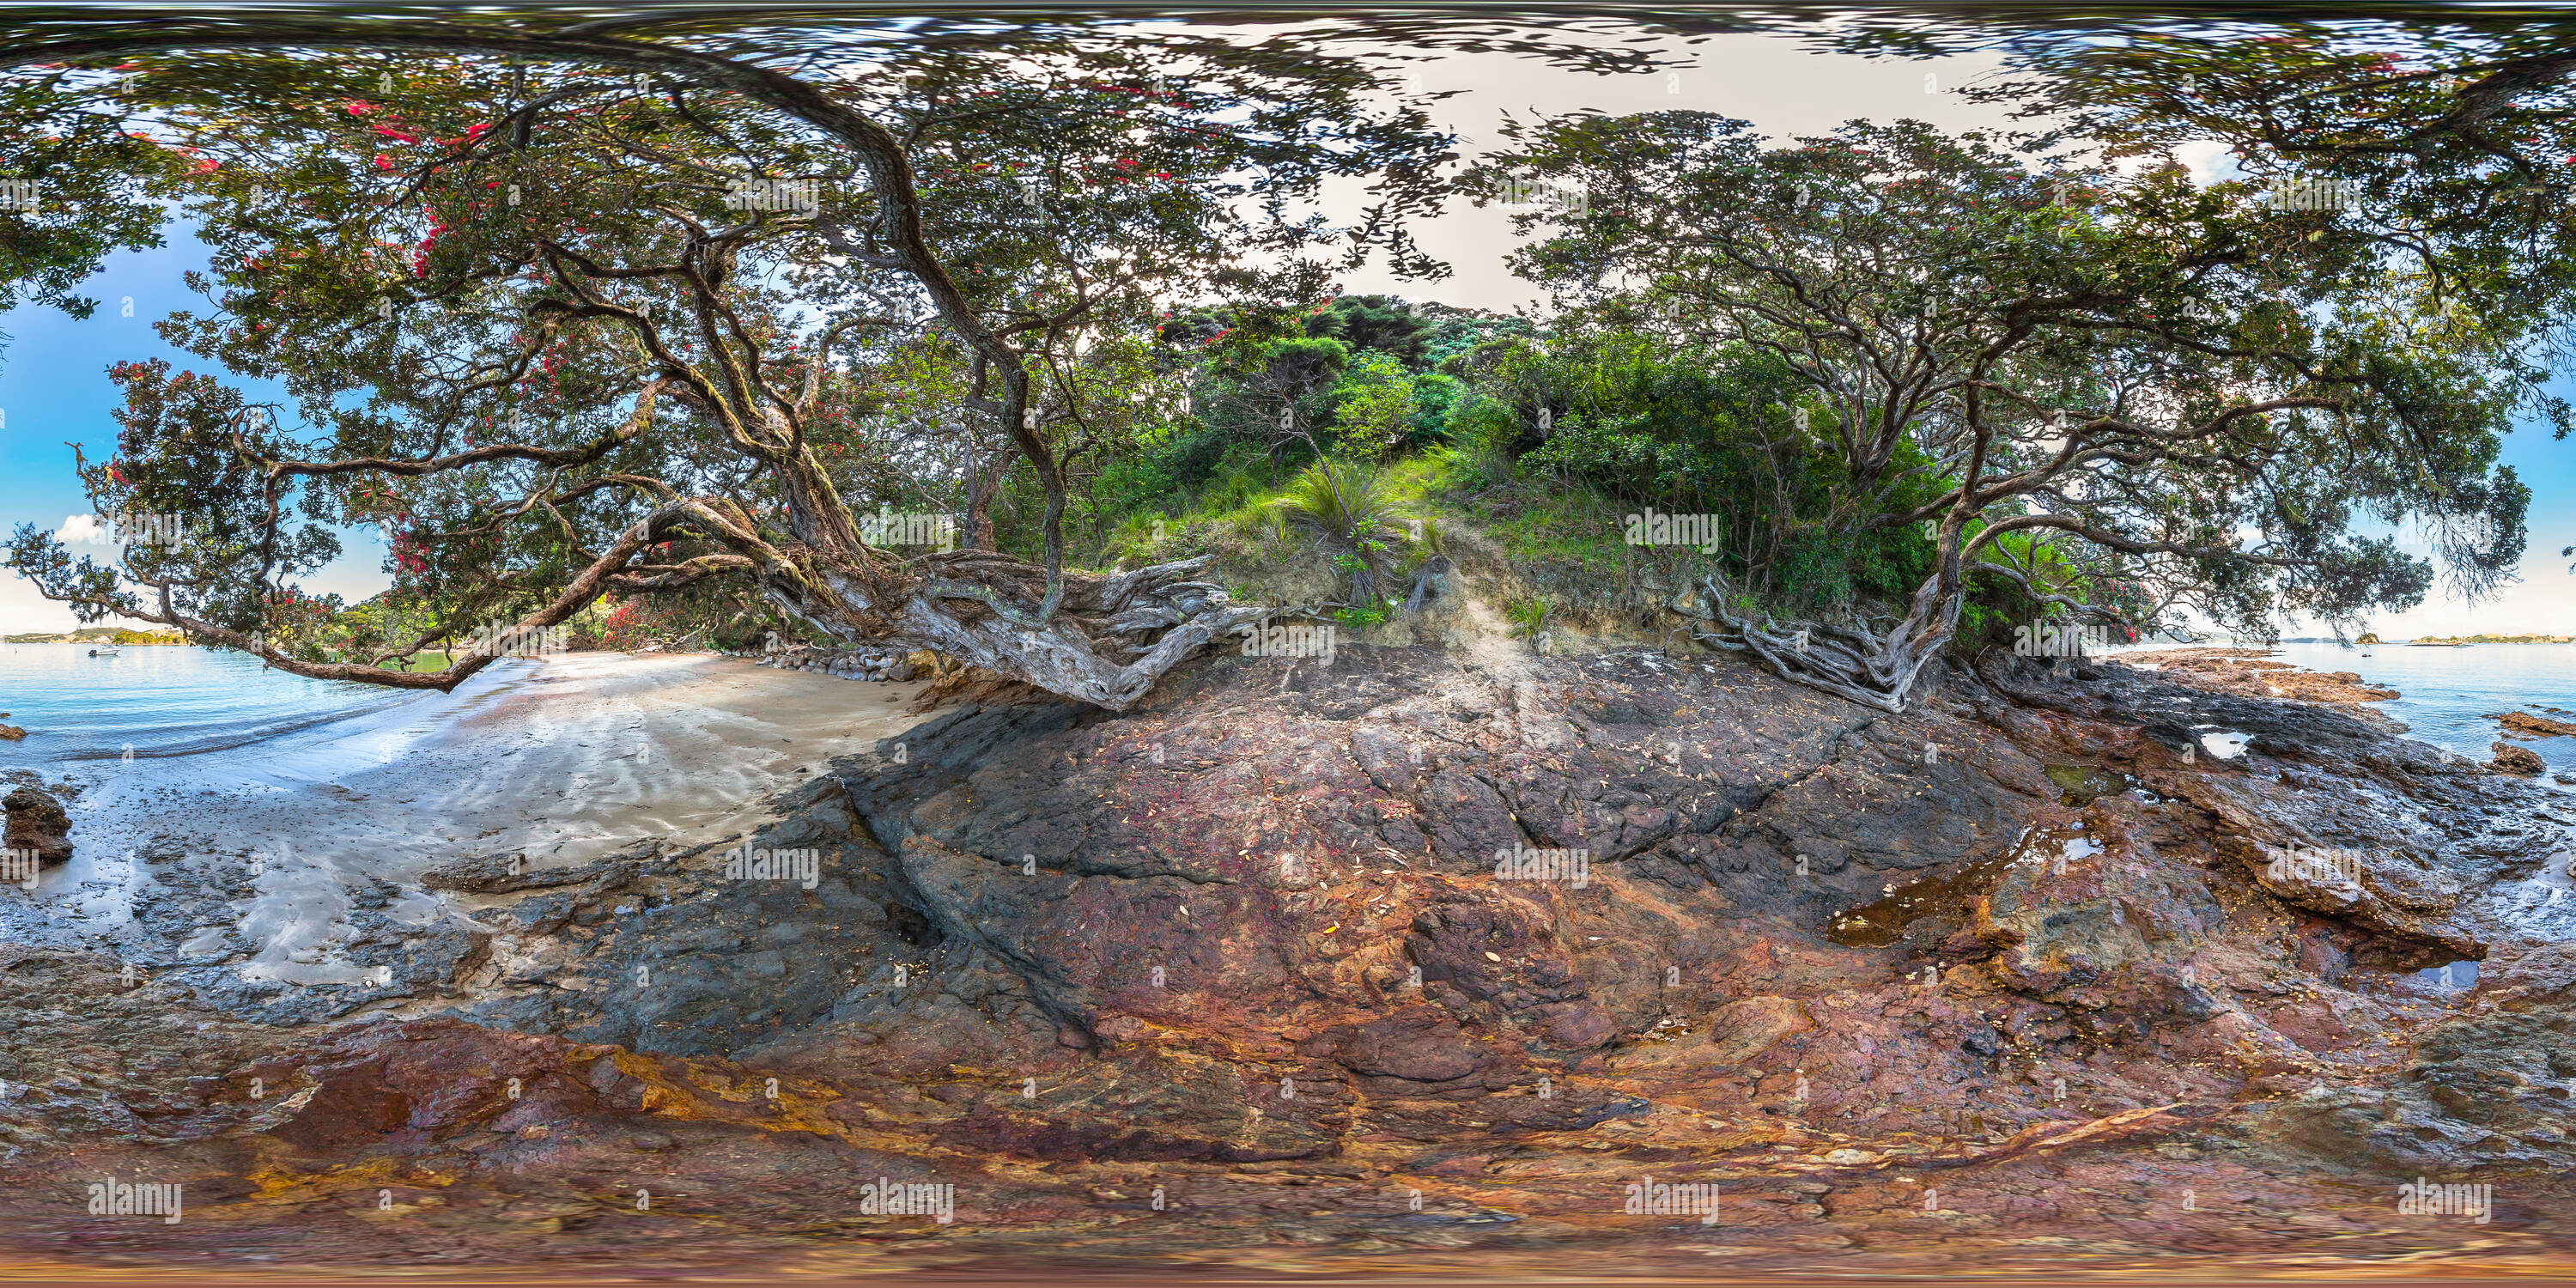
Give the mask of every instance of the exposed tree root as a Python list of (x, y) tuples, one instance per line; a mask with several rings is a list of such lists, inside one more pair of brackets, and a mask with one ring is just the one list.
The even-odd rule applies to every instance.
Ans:
[(1927, 645), (1916, 617), (1923, 614), (1920, 594), (1916, 612), (1884, 637), (1856, 619), (1841, 625), (1805, 622), (1785, 627), (1765, 615), (1760, 624), (1731, 610), (1722, 581), (1703, 577), (1696, 596), (1687, 590), (1667, 605), (1673, 611), (1698, 622), (1712, 623), (1716, 629), (1693, 625), (1691, 637), (1713, 647), (1752, 654), (1780, 678), (1892, 713), (1900, 713), (1923, 668), (1950, 634), (1945, 628)]

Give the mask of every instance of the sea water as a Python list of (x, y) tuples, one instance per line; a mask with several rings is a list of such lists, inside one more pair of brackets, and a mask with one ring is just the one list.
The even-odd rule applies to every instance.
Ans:
[[(2482, 761), (2492, 758), (2492, 744), (2501, 739), (2502, 727), (2486, 716), (2517, 710), (2546, 715), (2549, 707), (2576, 712), (2576, 645), (2474, 645), (2456, 648), (2378, 644), (2364, 650), (2327, 644), (2283, 643), (2273, 659), (2318, 672), (2351, 671), (2371, 685), (2400, 691), (2402, 698), (2366, 705), (2409, 726), (2409, 737)], [(2537, 752), (2554, 772), (2576, 772), (2576, 736), (2502, 740)], [(2571, 724), (2576, 716), (2554, 716)]]
[(0, 644), (0, 707), (6, 723), (28, 731), (23, 742), (0, 741), (0, 767), (53, 767), (81, 761), (177, 756), (238, 747), (414, 701), (420, 693), (345, 681), (318, 680), (268, 668), (260, 660), (240, 652), (182, 645), (124, 646), (113, 656), (90, 656), (91, 643), (70, 644)]

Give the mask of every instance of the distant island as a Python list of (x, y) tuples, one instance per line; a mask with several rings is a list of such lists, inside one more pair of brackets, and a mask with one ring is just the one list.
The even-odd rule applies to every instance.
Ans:
[(2434, 646), (2451, 646), (2471, 644), (2563, 644), (2576, 642), (2576, 637), (2564, 635), (2543, 635), (2539, 634), (2507, 635), (2478, 634), (2456, 637), (2427, 636), (2408, 641), (2411, 645)]
[[(2480, 634), (2451, 637), (2425, 636), (2410, 640), (2386, 641), (2374, 632), (2366, 632), (2349, 641), (2349, 645), (2367, 647), (2393, 643), (2407, 646), (2452, 647), (2479, 644), (2557, 644), (2576, 643), (2576, 636), (2537, 634), (2508, 635)], [(2332, 637), (2283, 637), (2275, 642), (2289, 644), (2337, 644), (2345, 643)]]
[(0, 636), (0, 642), (15, 644), (80, 643), (113, 643), (119, 646), (178, 645), (188, 642), (181, 633), (174, 631), (143, 631), (111, 627), (86, 627), (67, 633), (29, 633)]

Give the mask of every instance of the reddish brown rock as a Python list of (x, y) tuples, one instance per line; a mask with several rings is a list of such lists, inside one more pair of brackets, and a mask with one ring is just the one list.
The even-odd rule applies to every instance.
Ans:
[(2396, 690), (2364, 684), (2356, 672), (2312, 672), (2273, 660), (2273, 651), (2264, 649), (2195, 647), (2131, 652), (2117, 655), (2118, 664), (2155, 669), (2163, 678), (2206, 691), (2240, 696), (2347, 705), (2395, 699), (2402, 695)]
[(1713, 1011), (1707, 1019), (1711, 1061), (1718, 1065), (1739, 1065), (1751, 1062), (1794, 1035), (1812, 1032), (1818, 1027), (1803, 1005), (1794, 999), (1774, 996), (1759, 996), (1732, 1002)]
[(1340, 1049), (1339, 1061), (1355, 1074), (1423, 1083), (1448, 1083), (1475, 1074), (1487, 1065), (1490, 1057), (1442, 1010), (1434, 1007), (1416, 1007), (1360, 1027)]
[[(1333, 666), (1215, 657), (1124, 717), (995, 692), (785, 800), (765, 842), (823, 848), (830, 881), (788, 894), (705, 880), (697, 860), (607, 864), (539, 889), (460, 864), (452, 885), (516, 899), (489, 911), (494, 967), (456, 1006), (500, 1023), (634, 1033), (618, 1045), (435, 1018), (298, 1029), (245, 1026), (204, 1010), (220, 970), (172, 970), (127, 990), (113, 961), (65, 953), (0, 955), (0, 1074), (26, 1094), (1, 1106), (0, 1239), (27, 1257), (79, 1256), (109, 1238), (128, 1262), (206, 1265), (281, 1246), (309, 1266), (531, 1267), (558, 1275), (647, 1254), (669, 1274), (705, 1267), (968, 1274), (1365, 1272), (1397, 1257), (1416, 1272), (1512, 1274), (1565, 1265), (1690, 1277), (1722, 1246), (1729, 1274), (2079, 1270), (2135, 1260), (2219, 1274), (2254, 1257), (2482, 1265), (2571, 1212), (2559, 1049), (2576, 1003), (2547, 902), (2515, 893), (2564, 838), (2554, 800), (2333, 708), (2212, 692), (2117, 667), (1978, 661), (1901, 719), (1854, 708), (1736, 665), (1623, 656), (1525, 660), (1492, 672), (1431, 651), (1349, 648)], [(194, 1206), (182, 1225), (99, 1225), (62, 1196), (71, 1167), (186, 1181)], [(2407, 1222), (2354, 1186), (2419, 1174), (2503, 1177), (2491, 1224)], [(1626, 1184), (1708, 1177), (1728, 1195), (1717, 1227), (1627, 1212)], [(856, 1185), (873, 1177), (954, 1185), (952, 1220), (864, 1212)], [(2414, 975), (2446, 943), (2405, 932), (2439, 921), (2488, 951), (2477, 986), (2441, 990)], [(2269, 850), (2373, 850), (2344, 884), (2263, 870)], [(2209, 727), (2252, 736), (2241, 758), (2183, 760), (2168, 739)], [(1495, 850), (1586, 853), (1581, 879), (1555, 859), (1497, 878)], [(2244, 1212), (2303, 1213), (2292, 1231)]]
[(2576, 724), (2520, 712), (2492, 713), (2486, 717), (2497, 721), (2507, 730), (2535, 736), (2576, 736)]
[(0, 803), (6, 814), (6, 849), (35, 853), (43, 864), (67, 862), (74, 850), (67, 836), (71, 825), (66, 811), (52, 795), (34, 786), (20, 786), (9, 791)]

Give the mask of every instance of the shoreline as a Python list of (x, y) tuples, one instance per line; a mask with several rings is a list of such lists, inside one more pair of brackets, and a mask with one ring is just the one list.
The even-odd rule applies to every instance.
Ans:
[[(2310, 662), (2285, 662), (2283, 648), (2205, 647), (2132, 650), (2101, 655), (2094, 660), (2121, 663), (2209, 693), (2326, 705), (2448, 754), (2504, 768), (2504, 772), (2560, 787), (2576, 787), (2576, 757), (2560, 739), (2576, 734), (2576, 725), (2548, 718), (2576, 715), (2524, 687), (2510, 695), (2463, 690), (2457, 674), (2384, 659), (2371, 659), (2380, 676), (2418, 674), (2425, 688), (2410, 701), (2408, 691), (2362, 680), (2358, 672), (2320, 669)], [(2392, 703), (2392, 710), (2372, 709), (2378, 703)], [(2496, 710), (2511, 704), (2524, 710)]]
[(347, 961), (354, 913), (379, 903), (396, 922), (425, 928), (467, 911), (465, 904), (419, 887), (423, 872), (479, 855), (519, 851), (533, 870), (574, 865), (649, 841), (679, 848), (738, 836), (760, 822), (770, 798), (825, 771), (828, 763), (931, 718), (905, 710), (923, 684), (858, 684), (712, 655), (589, 653), (497, 665), (448, 693), (322, 719), (275, 736), (183, 755), (53, 762), (41, 774), (72, 817), (73, 858), (41, 873), (32, 897), (0, 901), (0, 939), (106, 949), (135, 960), (223, 969), (247, 979), (313, 984), (384, 984), (384, 974)]
[[(2135, 1239), (2328, 1264), (2456, 1265), (2493, 1247), (2478, 1226), (2392, 1228), (2319, 1159), (2387, 1149), (2410, 1178), (2508, 1164), (2514, 1212), (2569, 1210), (2562, 1101), (2511, 1078), (2576, 1007), (2576, 890), (2562, 863), (2576, 809), (2380, 730), (2363, 708), (2209, 694), (2136, 670), (1984, 657), (1936, 702), (1891, 721), (1732, 660), (1635, 650), (1550, 658), (1359, 646), (1328, 667), (1219, 654), (1129, 715), (1092, 720), (1049, 698), (957, 703), (886, 743), (834, 757), (802, 787), (760, 798), (751, 848), (799, 855), (792, 880), (642, 844), (567, 868), (486, 839), (433, 883), (471, 903), (297, 866), (294, 881), (348, 891), (351, 942), (306, 939), (288, 954), (173, 961), (8, 945), (0, 999), (29, 1017), (0, 1043), (30, 1113), (0, 1199), (28, 1257), (98, 1230), (52, 1192), (64, 1162), (189, 1186), (191, 1221), (119, 1230), (136, 1260), (233, 1271), (245, 1240), (292, 1237), (291, 1263), (336, 1271), (433, 1245), (456, 1266), (576, 1266), (663, 1229), (693, 1270), (847, 1253), (977, 1265), (1042, 1239), (1116, 1266), (1274, 1272), (1283, 1235), (1319, 1270), (1355, 1270), (1419, 1244), (1458, 1266), (1580, 1255), (1653, 1268), (1683, 1250), (1619, 1196), (1632, 1177), (1718, 1176), (1735, 1196), (1723, 1236), (1737, 1267), (1815, 1264), (1997, 1266), (2052, 1246)], [(527, 740), (570, 706), (613, 716), (560, 734), (623, 729), (612, 674), (550, 698), (533, 667), (442, 726), (453, 746)], [(623, 668), (627, 677), (820, 700), (885, 689), (706, 658)], [(201, 880), (198, 910), (278, 914), (260, 933), (286, 939), (292, 891), (237, 864)], [(956, 1223), (914, 1226), (860, 1206), (851, 1176), (954, 1185)], [(1494, 876), (1496, 848), (1531, 841), (1600, 854), (1582, 885)], [(1915, 901), (1890, 943), (1842, 943), (1829, 924), (1901, 890)], [(2471, 1113), (2409, 1070), (2425, 1051), (2488, 1093)], [(2129, 1205), (2055, 1204), (2079, 1142), (2091, 1185)], [(154, 1121), (102, 1141), (91, 1099), (145, 1105)], [(2237, 755), (2189, 755), (2170, 738), (2237, 730)], [(2326, 1213), (2290, 1237), (2239, 1216), (2244, 1210)], [(302, 987), (313, 967), (351, 961), (389, 976)], [(599, 1218), (640, 1188), (653, 1195), (653, 1226)], [(1597, 810), (1585, 792), (1615, 772), (1634, 795)], [(755, 1223), (706, 1195), (763, 1195)], [(2194, 1186), (2210, 1214), (2158, 1199)], [(1147, 1216), (1160, 1188), (1183, 1216)]]
[(2397, 700), (2404, 695), (2399, 690), (2366, 684), (2352, 671), (2316, 671), (2294, 663), (2272, 660), (2279, 656), (2279, 649), (2203, 646), (2156, 649), (2102, 655), (2102, 659), (2144, 670), (2203, 691), (2239, 696), (2322, 703), (2357, 709), (2365, 703)]

